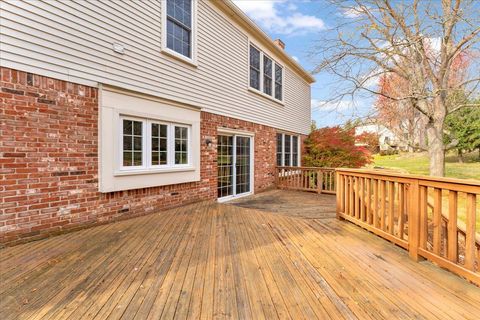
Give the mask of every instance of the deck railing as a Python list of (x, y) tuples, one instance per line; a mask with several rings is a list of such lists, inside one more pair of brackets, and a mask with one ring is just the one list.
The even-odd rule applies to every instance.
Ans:
[(480, 182), (466, 180), (395, 174), (390, 172), (349, 169), (336, 169), (337, 205), (337, 216), (352, 222), (408, 250), (411, 257), (418, 260), (421, 256), (431, 261), (480, 285), (480, 206)]
[(335, 169), (331, 168), (305, 167), (288, 167), (284, 166), (282, 167), (277, 167), (276, 176), (276, 184), (278, 188), (304, 191), (308, 191), (320, 193), (335, 194), (336, 190), (335, 179)]

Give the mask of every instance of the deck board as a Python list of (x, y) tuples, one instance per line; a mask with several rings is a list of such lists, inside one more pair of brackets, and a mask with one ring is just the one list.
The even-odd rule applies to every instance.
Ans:
[[(270, 194), (264, 194), (230, 204), (203, 202), (149, 215), (0, 250), (0, 319), (212, 319), (230, 318), (239, 319), (390, 319), (394, 318), (455, 319), (477, 319), (480, 312), (480, 289), (453, 274), (425, 261), (418, 263), (410, 260), (406, 251), (350, 223), (333, 219), (335, 198), (289, 191), (275, 191)], [(323, 207), (317, 216), (308, 206)], [(302, 205), (295, 211), (295, 203), (300, 201)]]

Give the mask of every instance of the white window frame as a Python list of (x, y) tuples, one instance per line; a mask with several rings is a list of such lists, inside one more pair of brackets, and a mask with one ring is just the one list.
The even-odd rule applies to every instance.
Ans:
[[(300, 155), (301, 145), (300, 147), (301, 141), (300, 136), (286, 133), (277, 133), (277, 135), (281, 135), (282, 137), (282, 142), (281, 163), (281, 167), (285, 166), (285, 136), (287, 135), (291, 137), (290, 140), (290, 163), (289, 167), (299, 167), (301, 166), (301, 153)], [(293, 156), (294, 152), (293, 151), (293, 137), (297, 137), (297, 165), (293, 166)], [(276, 156), (277, 154), (279, 152), (276, 152)], [(274, 160), (277, 161), (277, 159)]]
[[(118, 151), (118, 162), (116, 165), (119, 173), (134, 173), (140, 171), (155, 172), (183, 168), (187, 168), (192, 166), (192, 130), (191, 125), (165, 121), (158, 119), (143, 118), (121, 114), (119, 116), (119, 136), (117, 149)], [(123, 120), (129, 120), (142, 122), (142, 166), (123, 166)], [(167, 164), (163, 165), (152, 165), (152, 145), (151, 141), (152, 137), (151, 132), (151, 124), (158, 124), (167, 125)], [(187, 128), (187, 133), (188, 137), (187, 144), (187, 164), (175, 164), (175, 127), (180, 127)]]
[(161, 21), (162, 25), (161, 30), (161, 51), (169, 56), (181, 61), (186, 62), (194, 66), (198, 66), (197, 59), (197, 0), (192, 0), (191, 27), (191, 57), (185, 56), (167, 47), (167, 1), (165, 0), (160, 1), (161, 5)]
[[(283, 65), (279, 63), (269, 55), (263, 51), (256, 45), (249, 41), (248, 50), (248, 74), (247, 85), (249, 90), (260, 95), (283, 105), (285, 97), (285, 69)], [(250, 86), (250, 72), (251, 74), (250, 65), (250, 45), (257, 49), (260, 53), (260, 88), (258, 89), (254, 88)], [(272, 61), (272, 76), (271, 74), (272, 82), (272, 96), (268, 95), (269, 94), (264, 93), (264, 56)], [(282, 87), (281, 92), (282, 99), (280, 100), (275, 98), (275, 66), (278, 65), (282, 70)]]
[[(149, 165), (148, 167), (153, 169), (160, 168), (168, 168), (170, 163), (169, 160), (170, 153), (169, 151), (170, 147), (169, 145), (171, 133), (170, 132), (171, 123), (163, 121), (157, 120), (149, 120), (149, 124), (147, 126), (147, 135), (149, 139), (148, 139), (150, 146), (148, 156), (148, 161)], [(153, 165), (152, 162), (152, 146), (151, 144), (152, 136), (151, 132), (152, 128), (151, 124), (167, 125), (167, 164), (159, 165)]]

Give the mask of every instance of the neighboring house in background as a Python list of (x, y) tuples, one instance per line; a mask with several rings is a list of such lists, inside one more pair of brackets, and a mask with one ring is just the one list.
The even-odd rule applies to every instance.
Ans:
[(408, 146), (404, 143), (391, 131), (385, 127), (381, 125), (375, 124), (366, 124), (355, 127), (355, 134), (359, 135), (365, 132), (378, 134), (379, 146), (380, 152), (393, 151), (404, 151), (408, 150)]
[(5, 218), (0, 221), (0, 241), (13, 243), (85, 226), (138, 215), (199, 200), (215, 199), (224, 200), (273, 187), (276, 165), (300, 166), (302, 140), (310, 131), (310, 85), (315, 79), (285, 53), (282, 41), (273, 41), (230, 1), (178, 0), (136, 2), (92, 2), (73, 0), (67, 2), (1, 1), (1, 43), (0, 47), (2, 124), (1, 134), (2, 212)]

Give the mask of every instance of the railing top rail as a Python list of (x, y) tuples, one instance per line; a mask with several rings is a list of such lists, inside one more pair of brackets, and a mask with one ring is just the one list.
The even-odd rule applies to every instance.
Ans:
[(435, 182), (441, 182), (455, 184), (467, 185), (469, 186), (480, 187), (480, 181), (472, 179), (462, 179), (439, 177), (420, 175), (406, 174), (389, 171), (385, 171), (380, 169), (376, 170), (368, 169), (358, 169), (340, 168), (336, 168), (336, 171), (342, 173), (358, 173), (363, 174), (378, 175), (392, 177), (412, 179)]
[(278, 166), (275, 168), (280, 169), (290, 169), (303, 170), (301, 169), (308, 170), (329, 170), (333, 171), (337, 169), (336, 168), (326, 167), (311, 167), (299, 166), (301, 167), (295, 166)]

